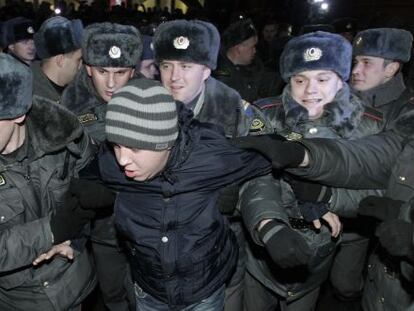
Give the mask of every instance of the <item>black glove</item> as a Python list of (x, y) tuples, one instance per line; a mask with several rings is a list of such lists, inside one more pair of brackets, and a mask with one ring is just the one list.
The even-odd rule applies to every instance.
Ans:
[(397, 200), (394, 200), (387, 197), (369, 196), (360, 201), (359, 205), (358, 214), (360, 215), (373, 217), (381, 221), (396, 219), (399, 216), (401, 205), (405, 202)]
[(290, 178), (287, 180), (290, 185), (294, 193), (296, 198), (301, 201), (312, 202), (316, 203), (319, 202), (328, 203), (331, 198), (332, 192), (331, 188), (314, 182), (301, 180), (294, 178)]
[[(289, 227), (276, 221), (270, 221), (262, 227), (258, 234), (264, 244), (266, 249), (273, 260), (280, 268), (291, 268), (303, 265), (307, 265), (311, 258), (312, 252), (305, 239), (298, 233)], [(278, 226), (283, 226), (283, 228), (276, 232), (273, 232)]]
[(269, 135), (264, 135), (240, 137), (232, 139), (232, 144), (243, 149), (252, 149), (258, 151), (271, 161), (273, 168), (278, 169), (289, 167), (298, 167), (302, 162), (305, 156), (305, 148), (299, 143), (288, 141), (282, 136), (277, 134), (267, 134)]
[(95, 217), (95, 212), (92, 210), (82, 209), (77, 198), (69, 194), (67, 196), (63, 207), (57, 210), (55, 214), (51, 216), (50, 223), (50, 227), (53, 234), (54, 240), (54, 244), (59, 244), (67, 240), (70, 240), (79, 237), (83, 228), (91, 219)]
[(100, 209), (111, 208), (115, 201), (116, 196), (111, 190), (104, 185), (96, 181), (85, 179), (72, 178), (69, 188), (69, 193), (77, 197), (81, 206), (86, 209)]
[(329, 212), (328, 208), (326, 203), (318, 202), (320, 203), (310, 202), (299, 202), (299, 208), (303, 217), (307, 222), (311, 222), (315, 220), (319, 219), (324, 215)]
[(395, 220), (385, 221), (379, 225), (376, 231), (376, 236), (378, 237), (381, 244), (391, 255), (398, 256), (413, 256), (413, 224), (399, 219), (393, 219)]

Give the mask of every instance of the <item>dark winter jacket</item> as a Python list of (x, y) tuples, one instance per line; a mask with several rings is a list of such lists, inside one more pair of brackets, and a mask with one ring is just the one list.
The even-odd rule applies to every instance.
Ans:
[[(41, 101), (34, 101), (33, 106), (27, 115), (26, 124), (26, 139), (16, 158), (0, 156), (0, 199), (2, 203), (0, 209), (0, 244), (3, 251), (0, 261), (0, 310), (66, 310), (80, 303), (93, 288), (96, 283), (92, 264), (87, 251), (75, 251), (75, 258), (72, 262), (58, 256), (34, 268), (31, 263), (38, 256), (52, 248), (52, 234), (49, 223), (51, 214), (63, 206), (65, 192), (68, 188), (70, 179), (85, 165), (92, 155), (88, 138), (75, 117), (65, 109), (51, 102)], [(31, 292), (43, 292), (49, 297), (49, 302), (33, 301), (30, 297)], [(14, 301), (12, 306), (6, 302), (11, 296)]]
[[(299, 206), (304, 203), (298, 202), (288, 182), (283, 179), (277, 180), (267, 176), (257, 178), (244, 185), (241, 192), (239, 204), (244, 221), (254, 243), (248, 253), (247, 270), (264, 286), (279, 296), (286, 298), (288, 302), (296, 300), (317, 287), (327, 278), (335, 250), (336, 242), (332, 240), (329, 228), (323, 225), (320, 231), (315, 231), (308, 228), (299, 229), (292, 225), (291, 219), (303, 219)], [(333, 101), (324, 107), (324, 114), (316, 120), (309, 119), (307, 110), (298, 104), (290, 95), (290, 85), (286, 86), (281, 97), (265, 99), (257, 103), (265, 113), (274, 131), (289, 138), (299, 139), (310, 137), (343, 138), (352, 139), (378, 132), (379, 128), (378, 121), (368, 117), (364, 113), (364, 108), (358, 98), (349, 92), (348, 84), (344, 84)], [(261, 221), (267, 219), (275, 219), (301, 233), (314, 253), (308, 266), (308, 272), (302, 269), (290, 270), (279, 269), (272, 261), (258, 235), (257, 229)], [(333, 189), (331, 201), (335, 202), (345, 200), (346, 209), (356, 210), (357, 204), (356, 200), (371, 193), (367, 191), (348, 191), (344, 189)], [(334, 203), (328, 208), (337, 213)]]
[(221, 215), (217, 207), (218, 190), (229, 183), (242, 181), (270, 171), (269, 163), (263, 158), (233, 147), (227, 141), (217, 130), (191, 119), (192, 112), (181, 106), (179, 138), (172, 150), (167, 165), (161, 173), (148, 182), (138, 182), (128, 179), (117, 164), (113, 152), (107, 148), (100, 153), (99, 160), (101, 175), (104, 182), (113, 186), (119, 192), (115, 206), (115, 216), (118, 229), (127, 241), (133, 279), (148, 293), (176, 309), (202, 300), (208, 297), (225, 283), (232, 274), (237, 257), (237, 247), (234, 236), (225, 217)]

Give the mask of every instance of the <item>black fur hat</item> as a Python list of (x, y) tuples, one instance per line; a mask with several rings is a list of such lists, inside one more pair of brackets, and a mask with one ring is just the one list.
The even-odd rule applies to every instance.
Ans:
[(410, 60), (413, 37), (411, 33), (403, 29), (389, 28), (378, 28), (374, 29), (370, 29), (359, 32), (356, 36), (353, 42), (353, 53), (355, 57), (360, 55), (378, 57), (393, 60), (398, 60), (402, 62), (407, 62)]
[(78, 19), (71, 21), (61, 16), (55, 16), (44, 21), (39, 29), (34, 36), (34, 40), (38, 57), (41, 59), (49, 58), (59, 54), (64, 54), (80, 49), (83, 31), (83, 23)]
[(337, 73), (344, 82), (349, 79), (352, 57), (352, 45), (344, 38), (337, 34), (319, 31), (292, 38), (286, 45), (280, 58), (280, 72), (283, 79), (287, 82), (291, 76), (303, 71), (312, 70), (331, 70)]
[(30, 109), (32, 102), (32, 74), (30, 68), (8, 54), (0, 53), (0, 60), (0, 120), (13, 119), (22, 116)]
[(164, 60), (175, 60), (186, 61), (205, 65), (214, 70), (217, 65), (217, 59), (220, 43), (220, 37), (218, 31), (215, 26), (207, 22), (196, 20), (187, 21), (185, 20), (175, 20), (161, 24), (155, 31), (153, 42), (155, 58), (158, 63)]
[(19, 41), (28, 39), (32, 39), (35, 32), (32, 20), (22, 17), (15, 17), (17, 18), (10, 19), (5, 22), (3, 26), (4, 36), (4, 45), (7, 46), (15, 43)]
[(143, 46), (140, 33), (134, 26), (124, 25), (113, 23), (103, 22), (105, 23), (95, 23), (85, 28), (82, 44), (82, 51), (83, 59), (85, 63), (92, 66), (111, 67), (135, 67), (139, 61), (142, 51)]
[(222, 47), (226, 52), (230, 48), (252, 37), (257, 36), (257, 32), (251, 19), (242, 19), (232, 24), (223, 31), (221, 39), (222, 43)]

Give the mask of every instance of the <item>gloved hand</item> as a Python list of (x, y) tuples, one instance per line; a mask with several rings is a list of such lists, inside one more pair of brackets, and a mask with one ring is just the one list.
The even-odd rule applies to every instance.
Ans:
[(397, 200), (394, 200), (387, 197), (369, 196), (360, 201), (359, 205), (358, 214), (360, 215), (373, 217), (381, 221), (396, 219), (399, 215), (401, 206), (405, 202)]
[(50, 223), (50, 227), (54, 238), (53, 242), (55, 245), (63, 242), (69, 240), (73, 239), (79, 236), (81, 232), (84, 227), (95, 215), (95, 211), (81, 208), (79, 201), (76, 197), (69, 194), (67, 196), (63, 207), (57, 210), (55, 214), (51, 216)]
[[(264, 244), (266, 249), (273, 260), (280, 268), (291, 268), (303, 265), (307, 265), (311, 258), (312, 252), (305, 239), (298, 233), (289, 227), (272, 220), (262, 227), (259, 232), (259, 236)], [(276, 231), (278, 226), (284, 226), (280, 230)]]
[(276, 134), (267, 134), (269, 135), (264, 135), (240, 137), (232, 139), (232, 144), (243, 149), (252, 149), (258, 151), (271, 161), (273, 168), (280, 169), (286, 167), (296, 167), (300, 165), (304, 159), (305, 155), (305, 147), (298, 143), (286, 140), (283, 136)]
[(308, 201), (309, 202), (299, 202), (299, 208), (304, 219), (308, 222), (312, 222), (319, 219), (324, 215), (329, 212), (326, 203), (319, 202), (319, 203), (312, 202)]
[(375, 235), (378, 237), (381, 244), (391, 255), (398, 256), (412, 256), (414, 251), (413, 238), (413, 233), (414, 229), (413, 224), (399, 219), (393, 219), (395, 220), (386, 221), (380, 224), (377, 229)]
[(72, 178), (70, 184), (69, 189), (69, 193), (77, 197), (81, 206), (86, 209), (102, 209), (112, 207), (115, 201), (116, 196), (111, 190), (104, 185), (96, 181), (86, 179)]
[(301, 201), (318, 203), (319, 202), (328, 203), (332, 195), (332, 191), (330, 187), (326, 186), (320, 184), (315, 182), (307, 181), (295, 178), (290, 178), (287, 180), (290, 185), (294, 193), (296, 198)]

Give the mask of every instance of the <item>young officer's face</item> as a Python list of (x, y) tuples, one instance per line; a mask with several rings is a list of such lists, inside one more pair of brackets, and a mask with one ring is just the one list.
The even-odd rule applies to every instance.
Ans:
[(308, 110), (309, 119), (317, 119), (322, 116), (325, 105), (333, 101), (337, 93), (342, 87), (343, 83), (337, 74), (332, 71), (320, 70), (310, 70), (301, 72), (295, 75), (290, 78), (291, 92), (293, 99), (300, 105)]
[(34, 59), (36, 55), (36, 50), (35, 46), (34, 41), (33, 39), (28, 39), (26, 40), (22, 40), (10, 45), (9, 46), (8, 48), (17, 56), (23, 61), (28, 64), (30, 64)]
[(389, 80), (389, 73), (387, 67), (390, 65), (384, 66), (384, 60), (383, 58), (368, 56), (355, 56), (354, 61), (352, 72), (351, 84), (354, 89), (360, 91), (366, 91), (371, 89), (379, 85), (384, 83)]
[(167, 162), (170, 152), (170, 150), (155, 151), (131, 148), (119, 145), (114, 145), (114, 150), (116, 158), (118, 163), (122, 168), (126, 176), (136, 181), (145, 181), (150, 179), (156, 175), (163, 170)]
[(173, 98), (186, 104), (190, 103), (202, 90), (205, 80), (211, 75), (211, 69), (204, 65), (193, 63), (178, 61), (173, 61), (169, 60), (161, 62), (159, 70), (160, 70), (161, 79), (164, 87), (169, 91)]
[(112, 97), (113, 93), (122, 87), (133, 77), (134, 73), (134, 68), (126, 67), (98, 67), (86, 65), (87, 73), (91, 77), (94, 87), (98, 94), (105, 102), (109, 102)]

